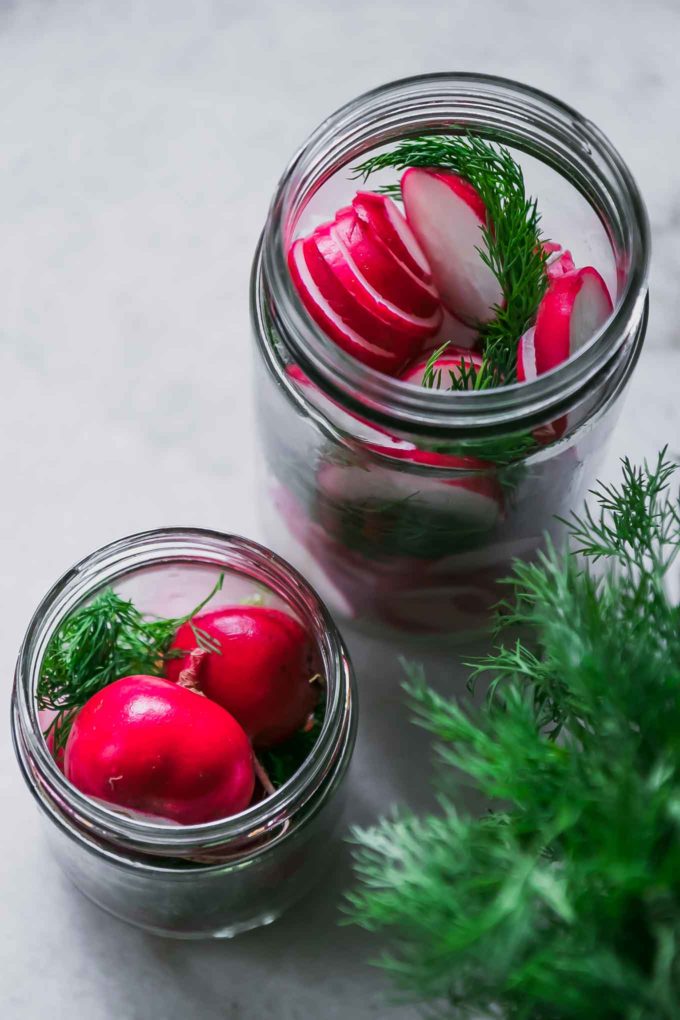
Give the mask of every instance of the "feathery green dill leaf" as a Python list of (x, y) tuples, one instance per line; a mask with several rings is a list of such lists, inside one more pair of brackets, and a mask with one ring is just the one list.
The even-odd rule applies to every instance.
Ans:
[[(55, 750), (64, 747), (75, 713), (92, 695), (123, 676), (139, 674), (161, 675), (176, 629), (196, 616), (222, 587), (224, 574), (220, 576), (211, 592), (186, 617), (165, 619), (144, 615), (132, 603), (108, 588), (96, 595), (92, 601), (76, 609), (62, 624), (49, 643), (43, 660), (37, 691), (38, 707), (58, 712), (47, 731), (53, 733)], [(210, 651), (220, 651), (211, 645), (209, 636), (194, 627), (194, 634), (199, 645)]]
[[(355, 833), (358, 886), (350, 897), (351, 919), (370, 930), (385, 933), (389, 947), (381, 962), (400, 987), (414, 998), (442, 1005), (442, 1015), (455, 1018), (489, 1015), (522, 1020), (679, 1020), (680, 1006), (680, 610), (673, 578), (680, 548), (680, 496), (671, 486), (675, 469), (662, 452), (656, 464), (637, 468), (625, 460), (621, 485), (599, 487), (593, 494), (595, 505), (569, 519), (575, 550), (564, 557), (551, 547), (536, 564), (517, 563), (492, 654), (474, 664), (473, 683), (485, 682), (487, 697), (481, 708), (464, 706), (429, 689), (421, 672), (413, 668), (407, 688), (418, 720), (437, 740), (443, 789), (441, 813), (421, 818), (408, 814)], [(479, 818), (456, 809), (453, 800), (462, 780), (478, 791), (492, 810)], [(508, 627), (523, 623), (522, 637), (511, 641)]]

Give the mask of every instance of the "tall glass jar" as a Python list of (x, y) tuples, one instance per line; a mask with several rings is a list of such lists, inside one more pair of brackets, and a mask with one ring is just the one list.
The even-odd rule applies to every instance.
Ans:
[[(483, 626), (498, 595), (497, 578), (507, 574), (513, 556), (534, 556), (548, 533), (556, 538), (561, 527), (554, 518), (578, 503), (593, 480), (644, 339), (646, 323), (649, 234), (645, 208), (626, 164), (596, 126), (556, 99), (517, 83), (482, 75), (440, 74), (395, 82), (356, 99), (325, 120), (293, 158), (278, 185), (254, 262), (250, 305), (258, 353), (257, 401), (262, 450), (262, 511), (268, 541), (308, 575), (335, 612), (366, 627), (388, 632), (455, 635)], [(538, 196), (545, 234), (571, 248), (578, 264), (594, 264), (602, 272), (615, 299), (615, 312), (603, 328), (570, 360), (534, 381), (486, 391), (448, 392), (415, 387), (360, 364), (328, 339), (305, 312), (291, 281), (285, 258), (292, 240), (348, 202), (359, 185), (350, 170), (372, 153), (408, 136), (472, 131), (506, 145), (522, 162), (529, 194)]]
[[(343, 808), (342, 781), (353, 749), (356, 725), (356, 702), (352, 670), (340, 636), (324, 606), (302, 577), (277, 556), (251, 541), (207, 531), (184, 529), (162, 529), (122, 539), (87, 557), (56, 583), (39, 605), (29, 625), (17, 662), (12, 711), (12, 728), (17, 756), (26, 782), (40, 808), (49, 845), (62, 868), (86, 896), (117, 917), (158, 934), (181, 938), (230, 936), (273, 920), (327, 873), (333, 838), (338, 834)], [(47, 749), (36, 702), (36, 688), (45, 648), (69, 612), (107, 586), (133, 599), (141, 610), (173, 617), (187, 612), (205, 595), (220, 572), (224, 572), (224, 601), (239, 601), (254, 594), (296, 616), (316, 642), (327, 686), (325, 715), (317, 742), (301, 769), (272, 795), (233, 817), (208, 823), (179, 826), (117, 811), (82, 794), (66, 780)]]

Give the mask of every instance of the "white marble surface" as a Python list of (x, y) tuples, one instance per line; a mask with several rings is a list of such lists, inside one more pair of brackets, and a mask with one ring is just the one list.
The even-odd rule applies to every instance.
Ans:
[[(247, 291), (249, 262), (277, 174), (295, 146), (323, 115), (354, 94), (388, 79), (428, 70), (475, 69), (517, 77), (554, 92), (586, 112), (609, 133), (632, 167), (648, 200), (655, 237), (651, 331), (610, 456), (651, 454), (665, 441), (679, 447), (680, 303), (678, 299), (680, 204), (677, 61), (680, 14), (675, 0), (611, 4), (606, 0), (574, 0), (571, 4), (494, 0), (431, 0), (337, 4), (212, 0), (0, 2), (0, 422), (1, 662), (7, 700), (15, 652), (31, 610), (48, 584), (74, 560), (117, 535), (165, 523), (197, 524), (255, 535)], [(270, 1020), (415, 1017), (412, 1007), (385, 1008), (381, 977), (365, 964), (375, 945), (360, 933), (335, 925), (337, 892), (346, 880), (346, 860), (328, 890), (274, 927), (227, 944), (173, 944), (143, 935), (103, 915), (73, 892), (42, 848), (36, 811), (20, 780), (6, 732), (0, 744), (1, 851), (0, 1014), (8, 1020), (187, 1020)], [(396, 655), (352, 642), (363, 681), (362, 724), (352, 780), (353, 816), (364, 823), (399, 798), (422, 804), (427, 768), (426, 743), (408, 725), (395, 688)]]

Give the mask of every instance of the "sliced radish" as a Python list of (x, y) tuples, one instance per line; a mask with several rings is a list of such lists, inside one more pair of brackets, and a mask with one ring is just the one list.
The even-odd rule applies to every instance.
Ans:
[[(327, 227), (304, 240), (304, 255), (305, 263), (315, 284), (332, 309), (346, 323), (368, 341), (406, 359), (421, 351), (424, 342), (429, 338), (432, 325), (425, 329), (421, 321), (402, 312), (399, 319), (395, 314), (392, 323), (372, 311), (367, 301), (364, 305), (343, 285), (342, 278), (322, 255), (319, 245), (319, 238), (327, 235)], [(338, 266), (344, 261), (340, 253)], [(398, 321), (399, 328), (394, 327)]]
[[(531, 382), (537, 378), (535, 342), (535, 330), (532, 326), (521, 338), (518, 346), (517, 363), (517, 382)], [(563, 415), (555, 420), (533, 430), (532, 434), (535, 440), (542, 445), (547, 445), (563, 436), (568, 424), (568, 415)]]
[(433, 285), (419, 278), (403, 265), (382, 243), (350, 208), (338, 211), (330, 232), (352, 270), (358, 285), (391, 310), (427, 319), (435, 331), (441, 321), (440, 299)]
[(298, 388), (304, 392), (307, 399), (336, 426), (367, 443), (380, 445), (390, 450), (396, 449), (411, 450), (415, 449), (412, 444), (391, 435), (388, 431), (360, 416), (351, 413), (324, 393), (298, 366), (290, 364), (285, 370), (288, 377)]
[[(310, 270), (307, 257), (317, 252), (313, 243), (299, 238), (290, 248), (288, 262), (293, 281), (307, 310), (316, 323), (345, 351), (364, 364), (389, 374), (395, 374), (408, 358), (408, 354), (402, 349), (388, 349), (386, 340), (380, 333), (380, 339), (385, 346), (373, 339), (379, 329), (380, 323), (370, 321), (359, 305), (346, 292), (334, 294), (337, 299), (345, 302), (342, 312), (338, 311), (336, 301), (333, 305), (321, 290)], [(327, 288), (331, 289), (333, 281), (332, 272), (328, 270)], [(419, 342), (415, 341), (412, 357), (417, 351)], [(360, 332), (362, 325), (367, 332)], [(338, 293), (343, 290), (338, 285)]]
[(532, 381), (537, 378), (534, 327), (530, 327), (520, 339), (518, 346), (517, 359), (517, 378), (518, 382)]
[[(447, 389), (449, 385), (450, 375), (459, 376), (463, 367), (480, 369), (484, 361), (480, 354), (466, 349), (450, 346), (434, 363), (433, 369), (435, 373), (441, 373), (442, 388)], [(416, 386), (422, 386), (423, 381), (430, 357), (424, 356), (408, 367), (400, 376), (401, 380)]]
[(337, 283), (348, 296), (376, 321), (375, 334), (383, 333), (389, 344), (392, 340), (392, 334), (406, 334), (410, 338), (424, 341), (433, 335), (439, 327), (442, 315), (440, 307), (426, 317), (416, 315), (386, 299), (383, 294), (369, 283), (364, 275), (360, 273), (347, 248), (341, 241), (338, 230), (331, 224), (315, 231), (311, 238), (324, 261), (334, 276)]
[[(372, 520), (370, 502), (387, 503), (411, 500), (424, 511), (451, 514), (453, 526), (465, 533), (486, 532), (495, 526), (502, 513), (502, 493), (497, 478), (492, 474), (469, 474), (461, 478), (440, 478), (429, 475), (409, 474), (398, 468), (392, 469), (383, 466), (345, 465), (326, 463), (321, 466), (317, 476), (320, 491), (335, 504), (366, 507), (368, 516)], [(471, 465), (477, 463), (471, 458), (461, 458), (424, 451), (388, 450), (375, 446), (374, 452), (387, 452), (390, 457), (416, 464), (435, 466), (444, 469), (469, 470)], [(452, 529), (452, 539), (456, 536)]]
[(573, 272), (569, 272), (552, 280), (538, 310), (534, 333), (535, 363), (537, 375), (541, 375), (565, 361), (582, 347), (606, 321), (613, 311), (612, 301), (603, 278), (592, 266)]
[(528, 561), (542, 544), (542, 535), (535, 535), (528, 538), (516, 538), (507, 541), (486, 543), (481, 547), (442, 557), (427, 567), (427, 575), (430, 580), (463, 577), (471, 583), (489, 576), (496, 579), (500, 576), (507, 576), (511, 571), (513, 560), (520, 558)]
[(424, 253), (406, 220), (394, 202), (386, 196), (370, 192), (358, 192), (351, 205), (359, 219), (366, 223), (373, 233), (391, 252), (394, 257), (420, 279), (432, 284), (431, 270)]
[(432, 169), (410, 168), (402, 177), (401, 186), (408, 222), (425, 253), (431, 267), (433, 279), (445, 306), (466, 323), (486, 322), (493, 318), (495, 306), (500, 305), (503, 299), (502, 291), (494, 274), (481, 258), (479, 250), (483, 245), (482, 229), (486, 223), (486, 210), (478, 193), (467, 181), (455, 174)]

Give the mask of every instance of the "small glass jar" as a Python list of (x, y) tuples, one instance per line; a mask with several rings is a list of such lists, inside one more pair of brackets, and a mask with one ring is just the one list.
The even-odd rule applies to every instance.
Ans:
[[(356, 99), (325, 120), (294, 157), (277, 186), (252, 273), (251, 309), (258, 354), (257, 401), (262, 450), (262, 508), (267, 541), (306, 574), (335, 612), (375, 631), (456, 636), (486, 625), (490, 606), (499, 599), (497, 579), (508, 574), (513, 557), (531, 558), (541, 548), (546, 533), (557, 539), (562, 526), (555, 519), (579, 503), (593, 480), (643, 342), (646, 328), (649, 233), (645, 207), (624, 161), (595, 126), (556, 99), (517, 83), (482, 75), (440, 74), (395, 82)], [(360, 364), (328, 339), (305, 312), (291, 281), (285, 258), (292, 240), (349, 202), (360, 184), (349, 171), (366, 157), (409, 135), (469, 132), (488, 137), (520, 155), (529, 194), (538, 197), (544, 235), (572, 249), (577, 265), (594, 264), (602, 273), (615, 300), (615, 312), (601, 330), (572, 359), (533, 381), (485, 391), (449, 392), (412, 386)], [(383, 172), (374, 184), (389, 183)]]
[[(12, 704), (12, 728), (17, 756), (25, 779), (42, 812), (48, 842), (60, 866), (86, 896), (113, 915), (157, 934), (180, 938), (227, 937), (272, 921), (327, 873), (332, 840), (339, 831), (343, 805), (343, 780), (353, 749), (356, 726), (356, 700), (352, 670), (344, 645), (325, 607), (303, 578), (279, 557), (251, 541), (214, 532), (188, 529), (160, 529), (116, 541), (84, 559), (56, 583), (35, 611), (19, 653)], [(121, 813), (78, 792), (57, 767), (45, 744), (36, 701), (36, 687), (45, 650), (53, 634), (71, 611), (107, 586), (132, 599), (141, 610), (172, 617), (191, 611), (224, 571), (224, 586), (213, 606), (242, 601), (255, 593), (295, 616), (316, 640), (327, 687), (325, 715), (319, 737), (303, 767), (274, 794), (233, 817), (208, 823), (179, 826)]]

